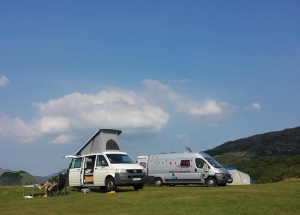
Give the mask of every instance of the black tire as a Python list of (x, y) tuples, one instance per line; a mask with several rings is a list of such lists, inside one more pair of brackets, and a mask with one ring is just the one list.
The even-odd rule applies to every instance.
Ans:
[(105, 180), (105, 185), (106, 189), (108, 192), (115, 191), (116, 191), (117, 187), (114, 179), (115, 178), (109, 177)]
[(222, 184), (218, 184), (218, 186), (226, 186), (226, 183), (220, 183)]
[(156, 178), (154, 182), (154, 185), (157, 186), (163, 186), (163, 182), (161, 178)]
[(99, 187), (100, 192), (106, 192), (106, 187), (104, 186), (100, 186), (102, 187)]
[(214, 177), (208, 177), (206, 180), (206, 185), (210, 187), (216, 186), (216, 181)]
[(81, 187), (79, 186), (75, 187), (74, 186), (74, 191), (77, 192), (81, 192)]
[(138, 185), (133, 185), (133, 188), (136, 190), (143, 189), (144, 185), (145, 184), (136, 184)]

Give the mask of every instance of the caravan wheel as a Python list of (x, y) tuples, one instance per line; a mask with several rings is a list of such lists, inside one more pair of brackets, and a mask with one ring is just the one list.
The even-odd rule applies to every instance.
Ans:
[(163, 182), (161, 178), (156, 178), (154, 183), (156, 187), (157, 186), (163, 186)]

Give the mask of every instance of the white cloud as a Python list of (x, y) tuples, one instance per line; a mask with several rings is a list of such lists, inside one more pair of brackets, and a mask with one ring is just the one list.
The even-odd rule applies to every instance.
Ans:
[(261, 109), (261, 108), (260, 104), (256, 103), (253, 103), (252, 106), (252, 108), (257, 109)]
[(57, 144), (64, 144), (68, 142), (73, 138), (69, 137), (71, 136), (65, 135), (61, 134), (63, 135), (59, 135), (56, 139), (52, 141), (52, 143)]
[(70, 122), (70, 119), (62, 117), (49, 117), (45, 116), (47, 117), (43, 117), (38, 120), (35, 121), (37, 127), (39, 127), (40, 131), (43, 133), (54, 133), (65, 132), (70, 130), (69, 126)]
[[(232, 106), (226, 103), (213, 100), (200, 101), (191, 99), (188, 95), (177, 93), (169, 86), (161, 83), (155, 80), (142, 80), (144, 86), (144, 90), (140, 92), (135, 92), (112, 88), (108, 90), (102, 91), (97, 94), (83, 94), (76, 92), (69, 94), (57, 99), (52, 99), (47, 102), (34, 102), (32, 105), (38, 109), (36, 117), (31, 122), (27, 123), (18, 118), (11, 118), (5, 115), (0, 116), (0, 138), (4, 138), (13, 139), (24, 142), (31, 142), (46, 135), (56, 136), (51, 142), (55, 144), (62, 144), (76, 138), (78, 131), (82, 132), (104, 128), (119, 129), (127, 133), (150, 132), (156, 132), (161, 130), (166, 124), (171, 116), (162, 107), (172, 108), (176, 111), (195, 116), (224, 115), (225, 110), (229, 110)], [(183, 144), (188, 144), (192, 142), (188, 137), (182, 138)]]
[(220, 114), (222, 113), (222, 109), (217, 103), (217, 102), (211, 100), (207, 100), (205, 101), (194, 105), (194, 107), (192, 107), (189, 109), (189, 113), (192, 115), (211, 115)]
[(6, 116), (0, 118), (0, 137), (10, 138), (13, 137), (21, 141), (29, 142), (34, 140), (44, 134), (56, 134), (59, 136), (51, 142), (54, 143), (65, 143), (71, 140), (69, 135), (76, 135), (75, 131), (81, 131), (96, 130), (100, 128), (107, 128), (120, 129), (126, 132), (138, 132), (142, 129), (151, 132), (160, 131), (169, 119), (170, 115), (158, 106), (151, 104), (139, 95), (131, 91), (126, 91), (118, 89), (114, 89), (107, 91), (102, 91), (98, 94), (87, 94), (73, 93), (58, 99), (52, 99), (45, 103), (39, 102), (32, 103), (38, 110), (38, 116), (28, 124), (17, 118), (13, 119)]
[(18, 118), (10, 118), (9, 116), (5, 115), (1, 115), (0, 118), (0, 137), (6, 138), (7, 139), (11, 139), (24, 142), (30, 142), (34, 140), (40, 136), (40, 133), (37, 128), (34, 124), (26, 124), (25, 122)]
[(192, 143), (193, 141), (192, 142), (187, 134), (179, 134), (181, 135), (177, 135), (177, 139), (179, 139), (182, 143), (184, 145), (188, 145)]
[(0, 87), (7, 85), (9, 83), (9, 79), (2, 75), (1, 74), (0, 81)]
[(215, 123), (209, 123), (209, 126), (214, 127), (218, 127), (219, 125)]
[(163, 84), (156, 80), (143, 80), (142, 83), (146, 87), (144, 92), (146, 97), (160, 104), (167, 103), (169, 107), (171, 105), (175, 107), (176, 110), (191, 115), (205, 116), (210, 115), (220, 115), (223, 113), (223, 109), (232, 107), (228, 103), (213, 101), (215, 100), (207, 100), (203, 101), (193, 100), (187, 95), (177, 93), (173, 91), (171, 87)]

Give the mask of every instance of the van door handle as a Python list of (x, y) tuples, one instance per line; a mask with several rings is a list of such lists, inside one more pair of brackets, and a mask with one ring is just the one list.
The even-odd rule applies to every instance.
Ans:
[(195, 172), (197, 172), (197, 168), (195, 168)]
[(96, 167), (95, 169), (97, 169)]

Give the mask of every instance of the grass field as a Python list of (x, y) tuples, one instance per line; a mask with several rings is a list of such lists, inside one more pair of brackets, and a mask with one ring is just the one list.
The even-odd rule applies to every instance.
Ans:
[[(253, 215), (264, 214), (300, 214), (300, 180), (290, 180), (284, 182), (243, 186), (209, 187), (201, 186), (179, 186), (171, 187), (165, 186), (161, 187), (145, 186), (143, 190), (139, 191), (134, 191), (133, 187), (122, 187), (114, 194), (101, 193), (94, 190), (89, 194), (85, 194), (72, 191), (68, 186), (68, 195), (64, 196), (43, 198), (37, 195), (31, 199), (24, 199), (22, 193), (22, 187), (18, 186), (12, 187), (0, 187), (0, 214), (91, 214), (127, 215), (136, 214), (187, 214), (191, 215), (196, 214), (249, 214)], [(29, 189), (26, 194), (31, 194)]]

